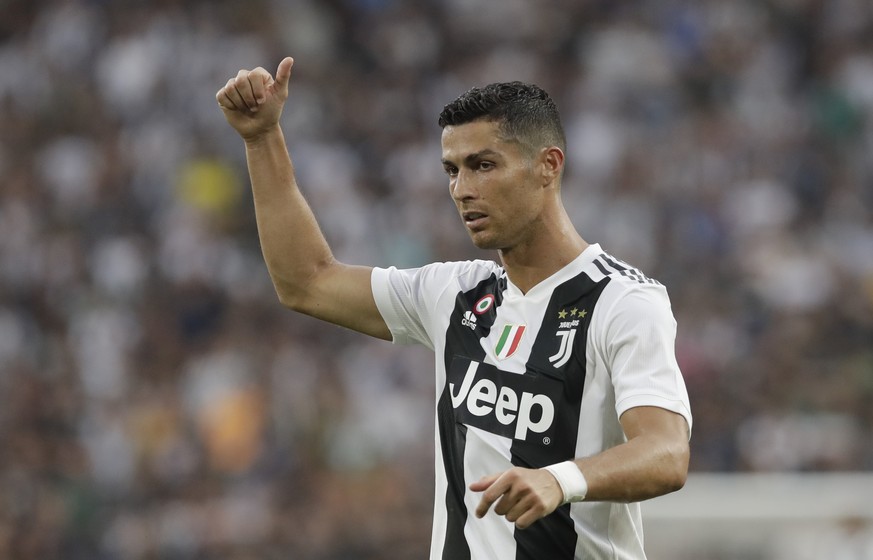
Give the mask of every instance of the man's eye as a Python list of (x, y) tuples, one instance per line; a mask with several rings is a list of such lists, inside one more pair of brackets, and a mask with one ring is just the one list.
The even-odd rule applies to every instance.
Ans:
[(453, 177), (453, 176), (457, 175), (458, 170), (456, 169), (458, 168), (450, 167), (445, 167), (444, 170), (446, 174)]
[(495, 167), (493, 163), (491, 162), (485, 161), (481, 161), (483, 162), (479, 162), (478, 167), (480, 170), (484, 170), (486, 171), (494, 168)]

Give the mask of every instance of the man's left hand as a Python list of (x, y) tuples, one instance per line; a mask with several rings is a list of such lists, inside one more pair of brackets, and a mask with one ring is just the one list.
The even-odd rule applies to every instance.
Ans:
[(539, 519), (553, 512), (563, 502), (563, 493), (555, 477), (546, 470), (515, 467), (504, 472), (487, 476), (469, 485), (469, 489), (475, 492), (484, 492), (475, 513), (481, 519), (496, 501), (494, 511), (516, 525), (520, 529), (525, 529)]

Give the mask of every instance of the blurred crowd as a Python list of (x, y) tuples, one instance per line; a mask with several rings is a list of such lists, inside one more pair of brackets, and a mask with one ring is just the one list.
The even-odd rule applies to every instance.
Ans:
[(867, 0), (631, 0), (500, 0), (197, 0), (0, 0), (0, 559), (421, 559), (428, 549), (433, 488), (433, 356), (423, 349), (396, 347), (298, 316), (280, 307), (261, 259), (241, 142), (222, 117), (214, 93), (241, 68), (263, 66), (272, 72), (285, 54), (296, 58), (283, 124), (301, 184), (339, 260), (360, 264), (414, 266), (437, 260), (497, 257), (473, 249), (451, 204), (439, 161), (438, 114), (443, 105), (473, 85), (516, 79), (541, 84), (559, 103), (569, 140), (564, 199), (581, 234), (666, 284), (679, 325), (677, 351), (694, 412), (693, 471), (873, 471), (873, 5)]

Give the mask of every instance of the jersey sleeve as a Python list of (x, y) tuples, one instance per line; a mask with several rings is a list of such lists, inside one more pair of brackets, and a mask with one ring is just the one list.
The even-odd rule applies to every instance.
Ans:
[(434, 347), (432, 334), (439, 319), (438, 311), (442, 297), (449, 287), (457, 285), (458, 276), (463, 275), (471, 263), (433, 263), (422, 267), (409, 269), (385, 268), (374, 268), (371, 278), (372, 291), (378, 308), (392, 335), (394, 343), (401, 344), (419, 343), (431, 349)]
[(494, 262), (477, 260), (475, 261), (443, 262), (434, 263), (418, 268), (407, 269), (387, 268), (374, 268), (371, 277), (371, 287), (376, 304), (392, 335), (394, 342), (398, 344), (420, 343), (433, 350), (435, 338), (441, 338), (440, 331), (444, 333), (448, 319), (454, 307), (457, 292), (467, 289), (483, 279), (500, 271)]
[(627, 410), (639, 406), (653, 406), (663, 408), (681, 415), (687, 420), (690, 435), (692, 419), (687, 390), (675, 356), (676, 324), (666, 291), (663, 287), (647, 286), (630, 289), (616, 300), (609, 312), (605, 329), (605, 353), (610, 366), (616, 401), (616, 411), (619, 417)]
[(377, 306), (392, 335), (394, 344), (411, 344), (417, 342), (429, 347), (433, 347), (425, 325), (429, 320), (431, 315), (423, 295), (427, 276), (426, 267), (415, 269), (399, 269), (392, 267), (388, 268), (374, 268), (372, 272), (371, 283), (374, 298)]

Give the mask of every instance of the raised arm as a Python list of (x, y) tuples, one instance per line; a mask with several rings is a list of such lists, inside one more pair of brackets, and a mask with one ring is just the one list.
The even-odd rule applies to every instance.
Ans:
[(228, 122), (244, 140), (253, 194), (258, 231), (263, 254), (273, 283), (280, 301), (289, 308), (372, 336), (388, 340), (392, 337), (375, 304), (370, 284), (371, 268), (347, 265), (336, 261), (309, 206), (299, 190), (279, 120), (286, 101), (293, 58), (281, 60), (274, 79), (266, 69), (242, 70), (216, 93), (216, 99)]

